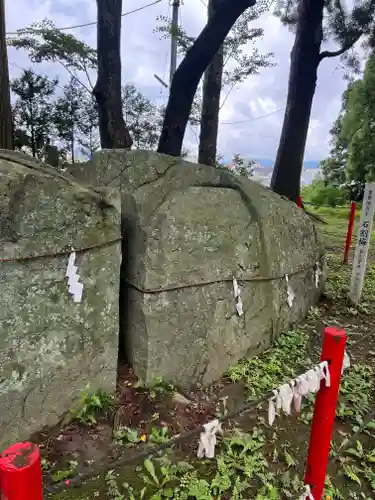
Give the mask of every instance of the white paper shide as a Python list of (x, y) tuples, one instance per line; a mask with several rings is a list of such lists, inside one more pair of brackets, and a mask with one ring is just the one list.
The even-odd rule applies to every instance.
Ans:
[(69, 293), (73, 296), (73, 301), (76, 303), (80, 303), (82, 300), (83, 288), (83, 284), (79, 282), (80, 275), (77, 272), (78, 268), (75, 265), (76, 253), (73, 248), (71, 254), (70, 252), (66, 273), (66, 277), (68, 277), (68, 289)]
[(234, 276), (233, 278), (233, 289), (236, 307), (237, 312), (239, 316), (242, 316), (243, 314), (243, 305), (241, 297), (240, 298), (241, 291), (238, 284), (237, 280)]
[(314, 394), (319, 391), (321, 382), (323, 379), (327, 388), (331, 385), (329, 366), (327, 361), (323, 361), (313, 368), (289, 382), (282, 385), (277, 389), (273, 391), (273, 394), (269, 400), (268, 413), (268, 422), (270, 426), (272, 426), (277, 415), (281, 410), (285, 415), (290, 415), (293, 407), (296, 413), (300, 412), (303, 397), (307, 397), (308, 394)]

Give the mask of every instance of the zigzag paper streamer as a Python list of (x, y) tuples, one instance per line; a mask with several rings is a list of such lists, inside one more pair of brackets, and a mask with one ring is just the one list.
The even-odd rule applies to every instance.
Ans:
[(78, 282), (80, 277), (77, 271), (77, 266), (75, 266), (76, 253), (73, 248), (69, 257), (68, 264), (66, 272), (66, 277), (68, 277), (68, 289), (69, 293), (73, 295), (73, 299), (75, 303), (79, 303), (82, 299), (83, 289), (83, 284)]

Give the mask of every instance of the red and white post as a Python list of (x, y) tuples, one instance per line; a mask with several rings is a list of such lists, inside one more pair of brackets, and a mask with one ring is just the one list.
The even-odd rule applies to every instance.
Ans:
[(0, 456), (0, 500), (43, 500), (42, 474), (40, 453), (38, 447), (34, 444), (27, 442), (13, 445), (3, 452)]
[(354, 224), (356, 212), (356, 202), (352, 202), (351, 204), (351, 208), (348, 223), (348, 227), (347, 232), (345, 249), (344, 256), (344, 261), (343, 259), (344, 264), (347, 264), (348, 262), (350, 250), (352, 240)]
[(305, 484), (310, 486), (311, 492), (315, 500), (321, 500), (323, 493), (330, 450), (330, 446), (336, 413), (336, 408), (338, 397), (347, 336), (345, 331), (334, 328), (325, 328), (323, 342), (321, 357), (321, 361), (328, 361), (330, 374), (330, 386), (326, 387), (324, 379), (321, 383), (321, 387), (316, 397), (310, 439), (305, 478)]

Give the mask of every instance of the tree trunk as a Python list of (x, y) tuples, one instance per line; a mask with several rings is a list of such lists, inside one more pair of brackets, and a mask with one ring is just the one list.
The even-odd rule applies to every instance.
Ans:
[(32, 155), (35, 159), (36, 157), (36, 147), (35, 128), (33, 118), (33, 114), (30, 108), (30, 120), (31, 124), (30, 128), (31, 138), (31, 143)]
[(123, 116), (121, 96), (121, 62), (120, 53), (121, 31), (121, 20), (122, 0), (97, 0), (98, 16), (97, 33), (98, 77), (93, 92), (98, 105), (99, 119), (99, 124), (101, 147), (106, 149), (119, 148), (123, 148), (127, 149), (131, 147), (132, 141), (129, 131), (126, 126)]
[(248, 8), (256, 4), (256, 0), (221, 0), (217, 10), (213, 14), (177, 69), (173, 79), (158, 147), (158, 152), (174, 156), (180, 156), (181, 154), (183, 140), (192, 104), (199, 82), (204, 72), (222, 45), (226, 37), (236, 21), (243, 13)]
[(4, 0), (0, 0), (0, 148), (12, 150), (13, 148), (13, 129), (11, 109), (9, 74), (7, 54), (6, 37), (5, 14), (5, 9)]
[(74, 150), (75, 144), (74, 131), (74, 127), (72, 128), (71, 141), (71, 160), (73, 165), (75, 162), (75, 154)]
[(317, 78), (317, 71), (320, 60), (320, 50), (322, 39), (322, 29), (324, 0), (300, 0), (296, 36), (291, 55), (291, 62), (288, 89), (287, 101), (280, 141), (272, 176), (271, 185), (272, 190), (296, 202), (300, 193), (300, 181), (303, 164), (303, 160), (313, 99), (315, 91)]
[[(220, 101), (222, 82), (224, 63), (224, 52), (222, 44), (207, 69), (204, 76), (202, 103), (202, 109), (200, 127), (199, 150), (198, 162), (202, 164), (210, 165), (214, 166), (216, 162), (218, 131), (219, 123)], [(208, 7), (208, 19), (210, 19), (216, 10), (222, 0), (209, 0)]]

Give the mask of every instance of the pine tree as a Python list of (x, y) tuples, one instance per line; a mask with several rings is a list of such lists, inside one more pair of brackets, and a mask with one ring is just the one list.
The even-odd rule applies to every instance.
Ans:
[(54, 104), (53, 115), (52, 117), (54, 126), (56, 130), (57, 139), (62, 143), (62, 150), (66, 153), (70, 154), (72, 163), (75, 163), (75, 150), (77, 139), (76, 137), (78, 125), (80, 118), (80, 109), (84, 96), (84, 92), (73, 76), (68, 84), (64, 86), (62, 95), (58, 97)]
[(52, 100), (58, 81), (49, 79), (43, 76), (36, 75), (32, 70), (24, 70), (20, 77), (11, 81), (11, 89), (17, 98), (13, 108), (15, 129), (19, 131), (14, 134), (19, 136), (23, 135), (26, 148), (30, 148), (31, 152), (34, 157), (42, 158), (44, 149), (51, 141), (51, 127), (53, 112)]

